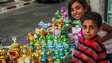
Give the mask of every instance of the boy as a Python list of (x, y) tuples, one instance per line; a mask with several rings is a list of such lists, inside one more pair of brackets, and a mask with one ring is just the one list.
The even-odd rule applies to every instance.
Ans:
[(98, 32), (100, 27), (102, 24), (102, 20), (101, 15), (95, 12), (88, 12), (88, 13), (84, 15), (81, 21), (82, 29), (82, 33), (83, 37), (79, 39), (79, 42), (76, 48), (75, 48), (73, 56), (71, 62), (74, 63), (108, 63), (108, 60), (106, 58), (106, 50), (104, 46), (100, 41), (99, 43), (99, 38), (97, 34), (97, 32)]

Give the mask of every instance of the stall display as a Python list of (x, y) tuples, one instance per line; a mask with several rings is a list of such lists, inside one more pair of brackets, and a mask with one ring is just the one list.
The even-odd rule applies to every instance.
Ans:
[[(68, 17), (67, 10), (63, 7), (59, 10), (57, 10), (55, 14), (54, 15), (54, 16), (51, 21), (53, 22), (49, 23), (46, 23), (42, 21), (41, 20), (39, 24), (38, 22), (39, 27), (35, 28), (35, 33), (31, 32), (29, 32), (27, 37), (26, 39), (26, 43), (28, 46), (28, 48), (32, 50), (31, 53), (38, 52), (37, 56), (35, 58), (39, 59), (37, 60), (44, 63), (49, 62), (54, 63), (58, 63), (62, 62), (61, 63), (65, 62), (66, 63), (67, 61), (65, 59), (70, 59), (73, 51), (72, 50), (74, 49), (78, 42), (78, 38), (81, 37), (82, 33), (81, 35), (81, 30), (79, 21), (74, 21), (72, 22)], [(71, 61), (69, 60), (68, 62), (68, 63)]]
[[(7, 63), (6, 61), (10, 61), (13, 63), (68, 63), (70, 62), (71, 54), (73, 49), (76, 45), (77, 39), (81, 36), (81, 32), (80, 30), (82, 29), (77, 28), (80, 26), (78, 22), (79, 21), (74, 22), (76, 27), (72, 26), (71, 27), (71, 23), (73, 23), (68, 17), (67, 10), (63, 7), (59, 10), (57, 10), (55, 14), (54, 15), (54, 16), (51, 21), (53, 22), (49, 23), (46, 23), (42, 21), (41, 20), (38, 24), (39, 27), (35, 28), (34, 32), (35, 33), (31, 32), (28, 33), (25, 42), (26, 40), (26, 44), (24, 45), (20, 45), (19, 42), (15, 41), (18, 39), (15, 37), (12, 38), (13, 42), (10, 46), (10, 47), (7, 52), (7, 54), (1, 47), (0, 50), (0, 54), (1, 54), (5, 57), (3, 58), (0, 55), (0, 60), (3, 59), (3, 61), (4, 61), (6, 62), (1, 62), (0, 63)], [(70, 30), (69, 26), (70, 27), (72, 28), (70, 32)], [(68, 61), (65, 59), (69, 59)], [(1, 51), (2, 49), (2, 53)], [(8, 57), (8, 60), (7, 59)]]

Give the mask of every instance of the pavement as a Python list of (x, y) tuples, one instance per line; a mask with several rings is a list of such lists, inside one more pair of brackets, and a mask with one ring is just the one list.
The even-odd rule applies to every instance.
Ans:
[(17, 9), (11, 10), (7, 12), (3, 13), (0, 14), (0, 40), (2, 45), (5, 46), (11, 45), (12, 41), (13, 43), (12, 38), (13, 36), (17, 37), (17, 42), (22, 45), (26, 44), (25, 43), (25, 39), (27, 36), (28, 32), (34, 32), (36, 27), (38, 27), (38, 25), (37, 25), (41, 20), (45, 22), (51, 22), (51, 20), (54, 16), (55, 12), (61, 8), (61, 7), (65, 7), (65, 9), (67, 5), (67, 1), (63, 1), (65, 2), (57, 3), (40, 3), (34, 2), (28, 5)]
[(27, 5), (31, 4), (32, 3), (36, 1), (34, 0), (25, 0), (27, 1), (21, 0), (16, 0), (18, 1), (14, 0), (16, 1), (12, 1), (1, 3), (0, 4), (0, 14), (8, 12), (11, 10), (14, 10), (19, 8), (24, 7)]

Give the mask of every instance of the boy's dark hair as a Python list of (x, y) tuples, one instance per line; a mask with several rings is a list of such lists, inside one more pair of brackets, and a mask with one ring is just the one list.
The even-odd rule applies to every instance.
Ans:
[(83, 16), (81, 20), (81, 23), (82, 25), (85, 20), (89, 20), (89, 19), (95, 22), (99, 29), (101, 27), (102, 23), (102, 18), (100, 14), (96, 12), (89, 12), (87, 13)]
[(86, 13), (91, 11), (90, 5), (87, 5), (89, 4), (85, 1), (87, 0), (69, 0), (68, 3), (68, 14), (70, 19), (74, 20), (74, 19), (71, 15), (71, 7), (73, 3), (77, 2), (81, 4), (84, 8), (86, 10), (85, 14)]

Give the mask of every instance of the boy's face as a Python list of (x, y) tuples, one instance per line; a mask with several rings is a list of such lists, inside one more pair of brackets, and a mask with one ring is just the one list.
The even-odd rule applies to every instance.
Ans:
[(88, 20), (84, 20), (84, 22), (82, 24), (82, 33), (85, 39), (85, 41), (91, 40), (94, 36), (96, 36), (98, 29), (97, 25), (91, 20), (90, 19)]

